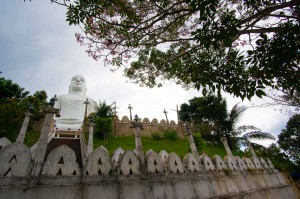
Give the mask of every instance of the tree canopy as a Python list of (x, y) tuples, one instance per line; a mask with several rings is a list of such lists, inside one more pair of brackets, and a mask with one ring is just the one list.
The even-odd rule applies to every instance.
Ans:
[(226, 101), (221, 97), (219, 97), (209, 94), (205, 97), (195, 97), (190, 100), (188, 104), (187, 103), (181, 104), (180, 109), (179, 115), (181, 121), (186, 121), (193, 122), (196, 127), (195, 131), (196, 130), (202, 133), (204, 138), (208, 138), (206, 134), (210, 134), (213, 129), (217, 134), (222, 133), (220, 128), (227, 116), (227, 106)]
[(5, 137), (13, 141), (15, 140), (18, 134), (25, 116), (26, 111), (28, 111), (29, 104), (32, 106), (32, 110), (29, 111), (33, 114), (31, 118), (29, 125), (29, 130), (34, 121), (38, 121), (39, 119), (43, 118), (43, 113), (39, 112), (42, 107), (47, 103), (47, 94), (45, 90), (40, 91), (36, 91), (33, 95), (29, 95), (29, 91), (27, 91), (16, 83), (14, 83), (10, 80), (1, 77), (0, 80), (0, 137)]
[[(136, 83), (150, 87), (161, 86), (164, 80), (172, 80), (177, 83), (203, 90), (204, 95), (208, 90), (216, 92), (225, 91), (241, 98), (250, 98), (255, 95), (261, 97), (265, 94), (263, 90), (266, 86), (281, 90), (286, 90), (292, 93), (300, 90), (300, 74), (299, 70), (300, 50), (300, 29), (299, 25), (300, 19), (300, 0), (251, 0), (247, 1), (229, 0), (164, 0), (160, 1), (142, 0), (122, 0), (106, 1), (84, 0), (67, 1), (63, 0), (50, 0), (55, 3), (68, 7), (67, 20), (70, 25), (81, 25), (84, 34), (76, 33), (77, 42), (87, 47), (87, 53), (96, 60), (104, 56), (105, 63), (119, 67), (125, 64), (124, 71), (126, 76)], [(131, 62), (130, 66), (126, 62)]]
[(111, 134), (112, 130), (112, 123), (114, 115), (113, 111), (110, 105), (107, 105), (105, 101), (101, 102), (102, 101), (99, 101), (99, 105), (96, 108), (96, 112), (94, 113), (95, 131), (95, 132), (97, 136), (106, 138), (105, 137)]
[(245, 145), (253, 139), (275, 139), (272, 135), (268, 133), (262, 132), (262, 130), (252, 125), (247, 125), (237, 126), (237, 124), (242, 115), (247, 108), (247, 107), (237, 104), (236, 103), (228, 113), (227, 110), (227, 103), (222, 97), (209, 94), (205, 97), (194, 97), (193, 99), (189, 100), (189, 104), (185, 103), (180, 106), (180, 120), (185, 122), (193, 120), (195, 128), (195, 132), (200, 132), (203, 138), (209, 141), (213, 135), (217, 142), (224, 136), (227, 140), (228, 144), (231, 149), (235, 149), (239, 148), (240, 144)]
[(19, 84), (14, 83), (10, 80), (3, 78), (5, 77), (0, 77), (0, 99), (3, 100), (7, 98), (10, 98), (21, 99), (27, 96), (29, 93), (28, 91), (24, 91), (26, 90), (18, 85)]
[[(258, 144), (252, 143), (253, 148), (257, 156), (260, 157), (268, 158), (271, 160), (275, 167), (276, 168), (282, 171), (287, 171), (291, 173), (297, 171), (297, 167), (282, 150), (275, 144), (274, 143), (272, 144), (268, 147), (267, 148), (263, 146)], [(250, 151), (246, 151), (246, 153), (248, 152)]]
[(300, 167), (300, 115), (298, 114), (291, 117), (288, 122), (285, 129), (283, 129), (281, 133), (278, 136), (279, 139), (278, 142), (279, 145), (293, 161), (294, 162)]

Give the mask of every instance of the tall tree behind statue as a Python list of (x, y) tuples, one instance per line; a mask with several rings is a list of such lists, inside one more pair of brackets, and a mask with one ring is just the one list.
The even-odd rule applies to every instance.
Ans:
[(101, 102), (102, 101), (99, 101), (99, 105), (96, 109), (96, 112), (91, 115), (92, 116), (94, 117), (95, 127), (95, 131), (94, 131), (96, 135), (97, 136), (105, 139), (111, 135), (112, 131), (112, 123), (114, 115), (113, 111), (111, 107), (112, 106), (107, 105), (105, 101)]

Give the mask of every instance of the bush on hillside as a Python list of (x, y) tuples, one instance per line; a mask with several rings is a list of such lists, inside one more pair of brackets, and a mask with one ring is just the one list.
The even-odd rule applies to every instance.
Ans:
[(177, 132), (173, 131), (165, 131), (163, 134), (163, 138), (171, 141), (176, 141), (178, 138)]
[(201, 151), (205, 146), (206, 148), (206, 144), (207, 144), (205, 139), (203, 139), (200, 133), (196, 133), (193, 135), (195, 144), (198, 151)]
[(160, 133), (156, 132), (152, 133), (151, 132), (151, 136), (153, 140), (158, 141), (163, 139)]

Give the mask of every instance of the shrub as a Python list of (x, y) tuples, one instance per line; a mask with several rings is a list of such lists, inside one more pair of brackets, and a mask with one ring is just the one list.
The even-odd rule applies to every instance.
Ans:
[(176, 141), (178, 137), (177, 132), (173, 131), (165, 131), (163, 134), (164, 139), (166, 139), (172, 141)]
[(158, 141), (163, 139), (160, 133), (156, 132), (152, 133), (151, 134), (152, 139)]
[(205, 139), (203, 139), (200, 133), (196, 133), (193, 135), (195, 144), (198, 151), (200, 151), (205, 147), (207, 143), (206, 143)]

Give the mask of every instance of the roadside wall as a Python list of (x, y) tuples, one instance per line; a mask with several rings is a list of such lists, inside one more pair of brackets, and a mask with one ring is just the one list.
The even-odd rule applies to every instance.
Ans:
[(250, 175), (240, 174), (226, 175), (218, 173), (213, 173), (201, 172), (196, 174), (190, 173), (182, 175), (174, 174), (169, 175), (163, 174), (141, 175), (117, 176), (78, 176), (30, 177), (0, 178), (0, 198), (4, 199), (8, 198), (21, 199), (43, 198), (44, 199), (57, 199), (61, 198), (66, 199), (93, 199), (97, 198), (114, 199), (119, 199), (124, 198), (135, 199), (170, 198), (168, 199), (201, 198), (242, 198), (287, 199), (299, 198), (296, 193), (293, 186), (285, 181), (284, 176), (280, 173), (259, 173)]
[(33, 198), (52, 199), (87, 199), (102, 198), (123, 199), (159, 198), (163, 199), (220, 198), (253, 198), (276, 199), (296, 199), (300, 197), (295, 184), (287, 179), (284, 174), (275, 169), (271, 161), (267, 158), (252, 158), (227, 156), (223, 158), (217, 155), (211, 158), (206, 154), (199, 155), (189, 153), (182, 159), (175, 153), (168, 153), (163, 150), (157, 153), (152, 150), (147, 151), (143, 160), (135, 151), (125, 151), (121, 148), (116, 149), (111, 157), (108, 152), (103, 146), (98, 147), (87, 157), (82, 166), (77, 162), (75, 152), (65, 144), (55, 147), (43, 162), (36, 161), (35, 157), (42, 154), (40, 150), (32, 153), (28, 147), (22, 143), (11, 143), (5, 142), (6, 144), (0, 151), (0, 199), (29, 199)]

